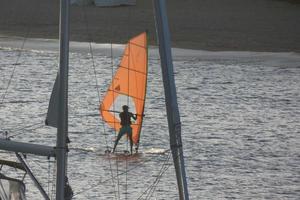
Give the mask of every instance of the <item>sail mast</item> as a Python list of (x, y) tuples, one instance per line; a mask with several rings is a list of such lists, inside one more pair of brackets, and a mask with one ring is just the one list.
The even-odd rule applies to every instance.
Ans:
[(164, 88), (165, 94), (165, 98), (168, 122), (170, 139), (170, 145), (172, 153), (176, 174), (179, 193), (180, 200), (189, 200), (188, 189), (186, 179), (181, 137), (181, 125), (180, 118), (177, 101), (177, 97), (175, 83), (174, 78), (172, 58), (171, 52), (170, 41), (170, 36), (167, 17), (166, 13), (166, 9), (165, 0), (153, 0), (155, 9), (155, 17), (157, 33), (159, 41), (159, 49), (161, 60), (161, 65), (163, 77)]
[(65, 196), (64, 191), (66, 179), (66, 168), (67, 150), (66, 141), (68, 130), (68, 72), (69, 68), (68, 64), (69, 54), (69, 0), (61, 0), (60, 3), (60, 59), (59, 64), (60, 70), (59, 68), (60, 77), (59, 75), (60, 81), (59, 90), (58, 113), (57, 141), (56, 147), (57, 155), (57, 167), (56, 196), (56, 200), (63, 200)]

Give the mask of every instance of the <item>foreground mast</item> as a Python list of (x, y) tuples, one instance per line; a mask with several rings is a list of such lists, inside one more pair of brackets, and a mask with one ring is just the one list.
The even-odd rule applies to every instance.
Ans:
[(166, 106), (168, 121), (170, 140), (170, 145), (175, 168), (180, 200), (187, 200), (189, 199), (184, 162), (182, 146), (181, 133), (181, 125), (180, 118), (177, 101), (177, 97), (175, 84), (172, 59), (170, 41), (170, 36), (167, 17), (166, 12), (166, 7), (165, 0), (153, 0), (155, 9), (155, 17), (157, 33), (159, 41), (159, 48), (163, 78), (165, 97)]
[[(9, 138), (5, 139), (0, 139), (0, 149), (17, 153), (17, 156), (24, 166), (27, 173), (29, 173), (34, 182), (38, 187), (45, 199), (50, 199), (47, 195), (42, 187), (35, 178), (32, 173), (18, 153), (28, 153), (43, 156), (52, 157), (56, 157), (57, 161), (56, 189), (56, 200), (62, 200), (71, 198), (71, 189), (67, 181), (66, 171), (67, 167), (66, 165), (67, 161), (67, 145), (66, 143), (68, 135), (68, 72), (69, 68), (68, 64), (69, 54), (69, 0), (61, 0), (60, 3), (60, 58), (59, 71), (58, 98), (57, 115), (55, 119), (57, 122), (57, 142), (55, 148), (48, 146), (29, 143), (11, 141)], [(67, 194), (64, 193), (67, 191)]]
[(68, 64), (69, 56), (69, 4), (70, 4), (69, 0), (61, 0), (60, 3), (60, 53), (59, 68), (60, 66), (59, 73), (59, 90), (58, 105), (57, 142), (56, 146), (57, 150), (57, 170), (56, 193), (56, 200), (64, 200), (65, 196), (65, 192), (64, 190), (66, 182), (66, 174), (67, 148), (66, 141), (68, 130), (68, 72), (69, 68)]

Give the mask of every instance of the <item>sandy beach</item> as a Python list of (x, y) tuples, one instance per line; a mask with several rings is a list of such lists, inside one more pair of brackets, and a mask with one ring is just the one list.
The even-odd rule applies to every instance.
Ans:
[[(285, 0), (192, 0), (168, 0), (168, 13), (172, 39), (172, 46), (182, 48), (221, 51), (258, 51), (281, 52), (300, 52), (300, 4), (298, 0), (291, 1)], [(156, 44), (155, 28), (152, 5), (152, 1), (148, 0), (137, 0), (137, 6), (130, 7), (101, 8), (93, 6), (88, 6), (82, 7), (76, 6), (72, 6), (71, 11), (71, 40), (76, 41), (91, 41), (99, 43), (124, 43), (132, 36), (146, 29), (150, 31), (149, 40), (151, 44)], [(0, 35), (19, 36), (33, 38), (58, 38), (59, 0), (28, 0), (24, 1), (14, 0), (2, 0), (0, 3)]]

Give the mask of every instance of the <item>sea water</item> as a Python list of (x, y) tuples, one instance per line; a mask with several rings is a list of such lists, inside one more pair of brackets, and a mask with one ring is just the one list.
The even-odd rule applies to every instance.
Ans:
[[(182, 137), (190, 199), (299, 199), (300, 169), (300, 55), (295, 53), (223, 52), (214, 52), (173, 49), (174, 61), (174, 69), (182, 127)], [(134, 156), (119, 155), (113, 156), (105, 155), (105, 150), (112, 147), (115, 133), (102, 122), (98, 109), (99, 103), (106, 92), (119, 61), (124, 46), (120, 45), (107, 45), (90, 44), (94, 50), (92, 55), (88, 43), (72, 43), (70, 57), (69, 92), (69, 135), (70, 141), (68, 159), (68, 178), (74, 192), (74, 199), (178, 199), (175, 172), (170, 155), (169, 138), (161, 69), (157, 48), (151, 47), (149, 53), (149, 71), (144, 123), (141, 135), (140, 153)], [(1, 40), (0, 61), (0, 129), (2, 136), (5, 130), (13, 140), (55, 146), (56, 129), (44, 125), (49, 100), (58, 68), (58, 42), (54, 40), (28, 40), (22, 49), (23, 40), (14, 38), (9, 40)], [(26, 161), (51, 198), (55, 198), (55, 159), (28, 155)], [(25, 179), (27, 198), (34, 200), (43, 198), (27, 175)], [(14, 153), (0, 152), (1, 159), (16, 160)], [(118, 146), (119, 152), (128, 149), (128, 142), (124, 138)], [(4, 168), (5, 174), (13, 176), (21, 176), (15, 170)]]

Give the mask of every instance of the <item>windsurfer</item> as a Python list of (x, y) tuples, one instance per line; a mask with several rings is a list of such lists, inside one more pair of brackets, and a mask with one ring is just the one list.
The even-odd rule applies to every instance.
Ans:
[(123, 135), (127, 133), (128, 136), (130, 140), (130, 151), (132, 155), (133, 142), (132, 137), (131, 119), (132, 117), (135, 121), (137, 118), (137, 114), (134, 114), (128, 111), (129, 107), (127, 105), (123, 105), (122, 108), (123, 110), (124, 111), (119, 114), (121, 121), (121, 127), (114, 145), (113, 152), (113, 154), (119, 141)]

